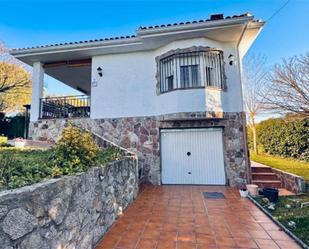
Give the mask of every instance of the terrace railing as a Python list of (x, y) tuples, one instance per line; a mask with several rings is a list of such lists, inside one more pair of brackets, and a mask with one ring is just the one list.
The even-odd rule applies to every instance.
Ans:
[(40, 118), (43, 119), (67, 118), (85, 118), (90, 117), (90, 97), (85, 95), (79, 95), (75, 96), (52, 97), (40, 98)]

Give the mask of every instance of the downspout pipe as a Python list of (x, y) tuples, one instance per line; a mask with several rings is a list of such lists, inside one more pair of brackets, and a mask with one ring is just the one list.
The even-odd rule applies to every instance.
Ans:
[(250, 160), (250, 154), (248, 146), (247, 126), (246, 123), (246, 112), (244, 109), (244, 100), (243, 93), (244, 87), (243, 89), (242, 72), (242, 65), (240, 57), (239, 48), (241, 42), (248, 27), (249, 23), (247, 23), (244, 28), (237, 44), (237, 55), (238, 59), (239, 71), (241, 87), (242, 111), (242, 115), (243, 135), (243, 143), (245, 160), (246, 176), (247, 183), (251, 183), (252, 181), (251, 163)]

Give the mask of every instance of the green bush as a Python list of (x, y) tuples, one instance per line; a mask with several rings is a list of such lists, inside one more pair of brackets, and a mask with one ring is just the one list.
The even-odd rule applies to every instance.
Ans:
[(112, 147), (101, 149), (95, 143), (90, 133), (84, 132), (70, 124), (64, 129), (64, 130), (61, 138), (54, 148), (47, 150), (40, 150), (36, 151), (32, 150), (20, 150), (13, 148), (0, 148), (0, 190), (5, 189), (12, 189), (36, 183), (41, 181), (46, 178), (59, 177), (63, 175), (70, 175), (79, 172), (87, 171), (90, 168), (96, 165), (101, 165), (107, 162), (121, 159), (121, 153), (120, 149), (116, 147)]
[(83, 131), (69, 123), (67, 127), (63, 131), (61, 139), (57, 143), (54, 152), (53, 162), (53, 167), (52, 171), (54, 176), (59, 176), (63, 174), (65, 175), (85, 171), (94, 165), (99, 148), (93, 139), (91, 133)]
[[(309, 119), (301, 119), (291, 116), (287, 116), (283, 118), (270, 119), (261, 122), (256, 126), (257, 132), (257, 137), (258, 145), (260, 152), (265, 152), (271, 155), (276, 155), (278, 156), (295, 158), (300, 160), (309, 161)], [(252, 143), (252, 135), (248, 131), (249, 147)]]
[(48, 162), (49, 162), (51, 151), (25, 151), (9, 150), (5, 150), (0, 152), (0, 189), (10, 189), (32, 184), (40, 181), (45, 178), (49, 177), (51, 174), (51, 170)]
[(0, 136), (0, 146), (5, 145), (7, 144), (8, 140), (9, 139), (5, 136)]

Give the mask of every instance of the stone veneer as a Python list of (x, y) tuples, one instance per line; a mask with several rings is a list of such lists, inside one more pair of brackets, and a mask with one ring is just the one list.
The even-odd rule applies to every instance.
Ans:
[(42, 120), (30, 124), (30, 137), (36, 140), (49, 140), (56, 141), (59, 137), (63, 128), (69, 120), (76, 125), (87, 130), (92, 131), (110, 141), (129, 150), (137, 155), (139, 159), (139, 167), (143, 180), (156, 184), (161, 184), (160, 151), (160, 129), (165, 128), (192, 128), (223, 127), (225, 169), (226, 173), (227, 185), (235, 186), (249, 181), (250, 172), (248, 172), (249, 168), (247, 165), (247, 153), (246, 138), (244, 122), (245, 114), (241, 112), (235, 113), (221, 113), (222, 118), (208, 118), (215, 114), (203, 112), (195, 112), (193, 113), (180, 113), (156, 116), (142, 117), (109, 118), (107, 119), (74, 119), (68, 120), (62, 119), (46, 120)]
[(6, 191), (0, 192), (0, 249), (11, 249), (15, 248), (24, 249), (58, 249), (62, 248), (73, 249), (90, 249), (94, 247), (125, 208), (137, 197), (138, 191), (138, 174), (136, 159), (132, 157), (128, 157), (118, 161), (112, 162), (105, 165), (91, 169), (87, 172), (78, 174), (74, 176), (67, 176), (57, 179), (53, 179), (40, 183), (11, 191)]
[(271, 168), (272, 172), (276, 174), (279, 180), (281, 181), (282, 187), (296, 194), (306, 192), (306, 186), (304, 178), (300, 176), (284, 171), (275, 168)]

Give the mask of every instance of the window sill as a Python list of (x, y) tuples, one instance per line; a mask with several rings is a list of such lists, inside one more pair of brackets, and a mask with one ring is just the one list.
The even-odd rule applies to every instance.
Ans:
[(160, 96), (162, 94), (173, 92), (179, 90), (192, 90), (199, 89), (203, 89), (206, 87), (202, 86), (201, 87), (197, 87), (183, 88), (178, 88), (163, 92), (160, 92)]

